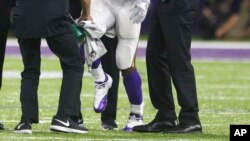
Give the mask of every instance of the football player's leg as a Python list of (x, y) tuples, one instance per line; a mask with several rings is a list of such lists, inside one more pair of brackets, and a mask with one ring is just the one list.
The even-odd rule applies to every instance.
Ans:
[[(91, 5), (91, 15), (93, 19), (94, 22), (98, 24), (106, 26), (107, 29), (111, 29), (115, 23), (115, 19), (109, 7), (104, 0), (92, 0)], [(104, 81), (105, 79), (105, 74), (102, 68), (101, 62), (100, 59), (98, 59), (92, 64), (92, 68), (91, 73), (93, 76), (95, 81), (97, 82)]]
[[(122, 72), (124, 86), (128, 96), (130, 104), (130, 109), (131, 111), (128, 122), (125, 126), (124, 131), (132, 131), (133, 127), (139, 125), (143, 124), (143, 99), (141, 86), (142, 84), (140, 76), (138, 72), (135, 67), (134, 59), (135, 53), (135, 48), (137, 46), (137, 40), (133, 39), (120, 39), (117, 50), (116, 55), (116, 59), (118, 67)], [(127, 45), (134, 45), (135, 47), (130, 46)]]
[[(94, 108), (95, 112), (99, 112), (97, 113), (104, 111), (107, 105), (107, 95), (108, 91), (112, 84), (112, 79), (109, 75), (104, 72), (102, 67), (100, 59), (98, 59), (92, 64), (91, 68), (91, 73), (94, 78), (95, 90), (94, 104)], [(107, 29), (111, 29), (113, 26), (115, 22), (115, 19), (112, 13), (109, 8), (106, 4), (105, 1), (96, 0), (92, 0), (91, 7), (91, 15), (95, 23), (106, 26)]]
[(130, 103), (131, 113), (127, 124), (124, 129), (124, 131), (132, 131), (132, 127), (143, 124), (143, 118), (142, 120), (143, 110), (143, 101), (141, 85), (141, 80), (140, 76), (135, 67), (134, 59), (137, 46), (139, 38), (140, 28), (140, 24), (134, 24), (130, 21), (127, 9), (123, 9), (121, 10), (120, 10), (118, 15), (116, 29), (118, 32), (118, 45), (116, 53), (116, 59), (117, 65), (120, 70), (122, 70), (123, 81)]
[(90, 73), (91, 73), (93, 77), (95, 82), (100, 82), (105, 80), (105, 74), (102, 67), (101, 62), (101, 61), (102, 60), (98, 59), (92, 63), (91, 69)]
[[(130, 40), (127, 40), (123, 39), (119, 41), (118, 46), (116, 53), (116, 59), (118, 68), (122, 71), (123, 81), (125, 87), (131, 106), (131, 112), (137, 114), (142, 115), (143, 113), (143, 109), (142, 105), (143, 101), (141, 86), (141, 79), (139, 74), (137, 70), (136, 70), (134, 58), (135, 56), (135, 51), (137, 44), (137, 42), (138, 41), (129, 39)], [(136, 47), (134, 47), (128, 46), (133, 44), (133, 41), (135, 46)]]
[(107, 94), (109, 89), (111, 88), (113, 80), (112, 79), (109, 75), (104, 72), (102, 67), (100, 59), (99, 59), (94, 62), (93, 62), (92, 66), (91, 73), (94, 78), (95, 91), (94, 104), (94, 111), (98, 113), (104, 111), (107, 105)]
[[(124, 85), (128, 95), (130, 101), (132, 105), (141, 105), (142, 103), (141, 81), (140, 76), (136, 70), (134, 62), (135, 54), (138, 43), (141, 25), (139, 24), (133, 24), (131, 20), (129, 18), (129, 12), (128, 12), (130, 7), (127, 5), (120, 9), (117, 15), (116, 28), (116, 30), (118, 34), (118, 44), (116, 52), (116, 59), (117, 65), (120, 70), (122, 70)], [(138, 110), (140, 111), (132, 111), (138, 114), (142, 114), (142, 110)]]
[(98, 24), (106, 26), (107, 30), (109, 30), (114, 27), (115, 23), (115, 19), (114, 15), (111, 10), (109, 6), (107, 5), (105, 0), (92, 0), (91, 3), (90, 11), (94, 22)]

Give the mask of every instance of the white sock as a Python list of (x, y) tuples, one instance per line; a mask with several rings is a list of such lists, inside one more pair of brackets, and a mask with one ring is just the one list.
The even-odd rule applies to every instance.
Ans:
[(136, 105), (130, 104), (130, 109), (132, 113), (138, 114), (142, 116), (143, 115), (143, 111), (144, 103), (139, 104), (141, 105)]
[(99, 65), (96, 69), (92, 69), (90, 73), (91, 73), (93, 77), (95, 82), (101, 82), (105, 81), (105, 79), (106, 77), (101, 64), (99, 64)]

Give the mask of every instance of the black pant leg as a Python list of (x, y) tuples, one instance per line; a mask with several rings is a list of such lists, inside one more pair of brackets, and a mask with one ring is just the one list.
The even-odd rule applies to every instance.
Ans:
[(5, 53), (6, 43), (8, 30), (9, 28), (10, 11), (10, 9), (11, 1), (9, 0), (1, 0), (0, 3), (0, 88), (1, 90), (2, 82), (2, 74), (4, 61)]
[(60, 94), (58, 109), (57, 114), (59, 116), (64, 116), (79, 117), (80, 105), (80, 97), (82, 82), (83, 71), (82, 62), (80, 55), (79, 47), (78, 46), (72, 33), (65, 33), (55, 36), (46, 38), (48, 44), (53, 53), (55, 53), (58, 58), (59, 58), (62, 70), (63, 70), (63, 76)]
[[(191, 32), (193, 22), (196, 10), (198, 6), (198, 0), (192, 0), (187, 3), (176, 3), (172, 6), (173, 12), (166, 9), (168, 8), (162, 9), (163, 13), (160, 14), (161, 22), (163, 29), (164, 38), (165, 42), (166, 49), (168, 53), (168, 58), (172, 80), (177, 92), (177, 96), (180, 107), (181, 105), (181, 110), (179, 115), (179, 119), (180, 123), (193, 123), (195, 124), (200, 122), (198, 116), (198, 106), (195, 77), (194, 69), (191, 63), (191, 56), (190, 49), (192, 33)], [(175, 11), (174, 15), (173, 11)]]
[(110, 75), (112, 77), (113, 81), (112, 87), (110, 89), (109, 88), (107, 100), (108, 98), (108, 104), (106, 108), (101, 114), (101, 119), (102, 121), (111, 120), (116, 120), (117, 106), (118, 91), (119, 81), (119, 76), (120, 72), (116, 64), (115, 54), (117, 46), (118, 41), (117, 38), (112, 39), (105, 36), (101, 38), (101, 39), (105, 46), (107, 50), (107, 53), (101, 58), (102, 64), (104, 71)]
[(20, 39), (18, 40), (20, 47), (20, 49), (24, 66), (24, 70), (21, 74), (22, 79), (21, 80), (21, 92), (20, 97), (22, 113), (22, 119), (28, 119), (30, 120), (34, 123), (38, 123), (39, 119), (38, 104), (38, 90), (40, 71), (40, 64), (41, 60), (40, 53), (40, 39)]
[[(81, 5), (79, 0), (69, 0), (69, 12), (73, 18), (74, 19), (75, 19), (79, 18), (82, 8), (81, 10)], [(77, 121), (79, 119), (83, 119), (83, 117), (81, 111), (81, 107), (80, 108), (79, 113), (79, 117), (71, 117)], [(80, 100), (80, 105), (81, 105), (81, 101)]]
[(167, 120), (171, 121), (177, 119), (176, 115), (175, 110), (174, 102), (172, 93), (171, 80), (168, 62), (168, 55), (165, 48), (165, 42), (163, 36), (162, 30), (159, 17), (160, 11), (159, 13), (160, 7), (162, 5), (157, 5), (157, 8), (156, 8), (152, 18), (151, 21), (149, 36), (148, 41), (146, 53), (146, 61), (147, 69), (148, 81), (150, 98), (153, 105), (158, 111), (155, 118), (157, 120)]

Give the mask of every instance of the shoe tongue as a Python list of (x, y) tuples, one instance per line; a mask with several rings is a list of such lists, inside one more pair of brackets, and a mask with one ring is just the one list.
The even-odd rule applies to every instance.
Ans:
[(140, 115), (139, 114), (131, 113), (130, 112), (130, 116), (140, 117)]
[(137, 117), (134, 113), (134, 115), (132, 115), (128, 118), (131, 119), (137, 119)]

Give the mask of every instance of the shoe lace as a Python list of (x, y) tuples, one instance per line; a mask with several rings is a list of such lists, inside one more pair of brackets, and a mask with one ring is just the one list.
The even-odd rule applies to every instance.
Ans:
[(141, 119), (142, 121), (142, 117), (136, 117), (136, 115), (131, 115), (129, 118), (128, 123), (127, 121), (127, 126), (133, 126), (137, 125), (140, 121)]
[(105, 82), (98, 84), (97, 82), (95, 85), (96, 90), (97, 89), (101, 89), (105, 87)]
[(79, 129), (79, 124), (78, 124), (75, 122), (71, 120), (69, 120), (70, 122), (70, 127), (74, 129)]
[(95, 88), (97, 89), (101, 89), (105, 87), (107, 82), (108, 82), (108, 78), (106, 74), (105, 76), (105, 80), (102, 82), (95, 82)]
[(134, 120), (132, 121), (139, 119), (134, 115), (133, 115), (129, 117), (129, 120)]

